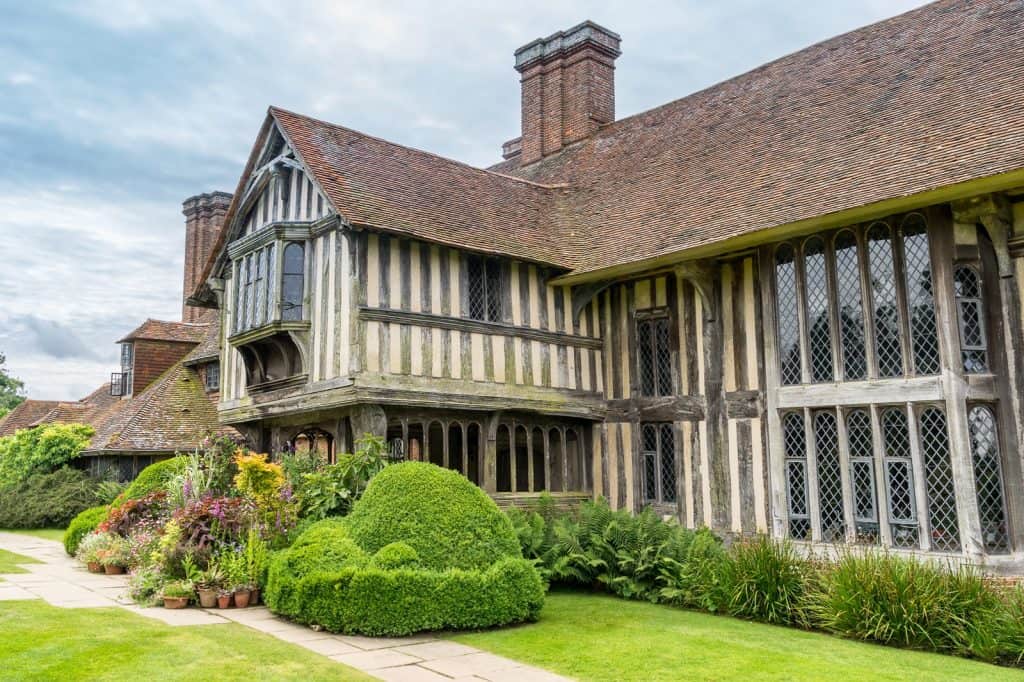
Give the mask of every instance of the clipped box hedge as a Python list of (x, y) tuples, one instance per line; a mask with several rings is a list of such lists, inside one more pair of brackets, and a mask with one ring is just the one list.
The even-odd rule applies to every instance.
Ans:
[(412, 462), (389, 466), (374, 478), (348, 518), (318, 522), (304, 532), (292, 547), (276, 554), (270, 568), (264, 599), (272, 611), (304, 623), (317, 624), (331, 631), (376, 636), (401, 636), (424, 630), (480, 628), (536, 620), (543, 605), (544, 585), (533, 563), (523, 558), (510, 522), (481, 490), (459, 474), (429, 464)]
[(65, 531), (63, 538), (63, 544), (68, 555), (74, 556), (82, 539), (98, 527), (106, 518), (109, 512), (109, 506), (104, 505), (89, 508), (78, 514), (70, 523)]

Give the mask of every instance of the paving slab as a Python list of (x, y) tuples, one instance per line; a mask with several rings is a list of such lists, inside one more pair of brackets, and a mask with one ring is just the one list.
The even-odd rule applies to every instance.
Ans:
[(431, 670), (451, 677), (470, 676), (482, 677), (492, 672), (522, 667), (519, 662), (489, 653), (483, 652), (432, 660), (423, 662), (422, 666)]
[(326, 656), (333, 656), (345, 654), (357, 653), (362, 651), (348, 644), (333, 636), (323, 639), (300, 642), (297, 643), (302, 647)]
[(382, 649), (434, 641), (438, 638), (425, 635), (405, 637), (401, 638), (379, 637), (370, 637), (351, 635), (340, 635), (341, 639), (347, 643), (364, 650), (371, 650)]
[(419, 658), (390, 649), (379, 649), (370, 651), (363, 651), (355, 653), (330, 656), (331, 659), (365, 671), (373, 671), (379, 669), (420, 663)]
[(412, 655), (424, 660), (432, 660), (466, 655), (480, 652), (479, 650), (463, 644), (441, 640), (403, 646), (394, 647), (393, 650)]

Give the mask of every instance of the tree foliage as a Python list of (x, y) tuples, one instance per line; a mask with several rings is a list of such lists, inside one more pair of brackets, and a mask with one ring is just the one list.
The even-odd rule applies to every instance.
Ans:
[(4, 354), (0, 352), (0, 419), (11, 410), (25, 400), (24, 387), (24, 382), (14, 377), (10, 376), (4, 367), (6, 359)]
[(59, 468), (78, 456), (94, 434), (94, 430), (90, 425), (74, 424), (48, 424), (27, 429), (22, 429), (9, 436), (0, 439), (0, 489), (19, 483), (32, 475), (49, 473)]

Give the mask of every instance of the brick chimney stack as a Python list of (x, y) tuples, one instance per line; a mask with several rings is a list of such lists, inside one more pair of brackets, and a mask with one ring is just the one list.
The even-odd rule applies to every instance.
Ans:
[(593, 134), (602, 125), (613, 122), (615, 117), (614, 86), (614, 61), (620, 54), (620, 36), (590, 21), (586, 21), (574, 27), (528, 43), (515, 51), (515, 68), (521, 74), (522, 136), (517, 145), (515, 140), (505, 144), (504, 158), (519, 156), (521, 166), (529, 164), (559, 150), (564, 146)]
[(186, 228), (182, 322), (197, 322), (204, 309), (188, 305), (185, 301), (196, 289), (224, 221), (232, 196), (224, 192), (211, 192), (190, 197), (183, 202), (183, 213), (186, 219)]

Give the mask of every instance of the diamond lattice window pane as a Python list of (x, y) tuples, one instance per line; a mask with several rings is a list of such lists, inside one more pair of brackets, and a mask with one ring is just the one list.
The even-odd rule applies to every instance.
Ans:
[(851, 412), (847, 417), (847, 433), (850, 461), (853, 502), (857, 541), (863, 543), (877, 544), (879, 537), (878, 514), (874, 470), (872, 430), (869, 414), (865, 411), (857, 409)]
[(636, 322), (636, 334), (637, 355), (639, 366), (639, 387), (641, 396), (655, 396), (655, 376), (652, 320), (644, 319)]
[(859, 255), (859, 250), (856, 237), (851, 231), (844, 231), (837, 236), (835, 243), (836, 275), (839, 328), (842, 352), (844, 378), (848, 380), (859, 380), (867, 377), (867, 367)]
[(267, 279), (266, 283), (267, 319), (270, 320), (273, 314), (273, 302), (275, 299), (277, 288), (275, 276), (276, 254), (275, 244), (271, 243), (267, 248)]
[(901, 326), (899, 317), (894, 269), (894, 261), (889, 227), (883, 223), (875, 223), (868, 232), (868, 254), (873, 306), (876, 354), (879, 370), (879, 375), (883, 377), (895, 377), (903, 374), (901, 342)]
[(484, 260), (477, 256), (470, 256), (465, 260), (467, 271), (467, 285), (468, 315), (471, 319), (486, 320), (486, 282)]
[(927, 230), (924, 220), (919, 214), (913, 214), (904, 221), (903, 229), (904, 233), (903, 243), (904, 249), (907, 299), (915, 373), (920, 375), (938, 373), (940, 366), (933, 292), (932, 272)]
[(789, 524), (789, 536), (795, 539), (808, 539), (810, 532), (810, 521), (807, 498), (806, 453), (806, 436), (804, 428), (804, 418), (802, 413), (792, 412), (783, 416), (783, 436), (786, 459), (786, 483)]
[(882, 412), (881, 419), (885, 462), (886, 492), (889, 509), (889, 518), (893, 545), (902, 548), (914, 548), (919, 546), (919, 534), (914, 491), (914, 475), (910, 455), (909, 427), (906, 412), (896, 408), (889, 408)]
[(807, 241), (804, 248), (806, 317), (812, 381), (825, 382), (834, 380), (831, 329), (831, 314), (824, 242), (820, 237), (814, 237)]
[(991, 409), (985, 406), (976, 406), (969, 411), (969, 427), (977, 500), (981, 525), (982, 539), (987, 552), (992, 554), (1007, 553), (1010, 549), (998, 437), (995, 417)]
[(674, 432), (671, 424), (662, 424), (660, 428), (660, 439), (659, 448), (660, 470), (661, 498), (663, 502), (670, 503), (676, 501), (676, 476), (675, 463)]
[(814, 427), (815, 449), (817, 461), (818, 495), (822, 540), (836, 543), (845, 541), (845, 530), (843, 497), (836, 417), (833, 412), (817, 412), (814, 416)]
[(660, 317), (654, 321), (655, 346), (654, 359), (656, 367), (657, 383), (658, 396), (669, 396), (673, 394), (673, 389), (669, 321), (668, 317)]
[(499, 322), (503, 320), (502, 301), (502, 293), (503, 289), (502, 285), (501, 264), (497, 259), (488, 259), (485, 264), (486, 270), (486, 289), (487, 319), (494, 322)]
[(780, 370), (782, 385), (801, 384), (801, 354), (796, 283), (795, 255), (792, 246), (785, 244), (778, 249), (776, 257), (777, 321)]
[(957, 551), (961, 548), (949, 445), (946, 418), (943, 412), (936, 408), (929, 408), (921, 411), (919, 428), (928, 502), (928, 519), (932, 548), (939, 551)]
[(957, 306), (963, 366), (965, 371), (971, 373), (981, 373), (987, 371), (987, 346), (985, 333), (980, 279), (976, 271), (971, 267), (961, 266), (954, 272), (954, 284)]

